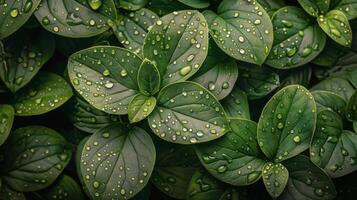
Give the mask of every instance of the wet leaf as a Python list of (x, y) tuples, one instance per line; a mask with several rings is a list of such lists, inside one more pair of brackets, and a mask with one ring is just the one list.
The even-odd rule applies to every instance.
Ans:
[(11, 105), (3, 104), (4, 105), (0, 105), (0, 146), (5, 142), (9, 135), (13, 124), (15, 112), (13, 107)]
[(149, 0), (116, 0), (119, 1), (119, 6), (124, 9), (129, 10), (138, 10), (142, 8), (147, 4)]
[(10, 187), (5, 184), (1, 184), (0, 191), (0, 199), (9, 200), (26, 200), (26, 198), (24, 194), (11, 189)]
[(210, 6), (210, 1), (208, 0), (177, 0), (180, 2), (186, 5), (197, 9), (201, 9), (206, 8)]
[(321, 90), (326, 91), (328, 91), (340, 96), (341, 97), (347, 102), (352, 95), (354, 91), (354, 89), (352, 85), (346, 80), (342, 78), (337, 77), (333, 77), (333, 78), (326, 79), (320, 82), (311, 88), (311, 91)]
[(267, 12), (270, 16), (271, 16), (279, 9), (285, 5), (285, 4), (284, 0), (257, 0), (258, 4), (259, 2), (260, 4)]
[(286, 86), (296, 84), (301, 85), (305, 87), (308, 87), (310, 83), (312, 75), (312, 69), (309, 67), (298, 67), (300, 68), (295, 68), (288, 71), (283, 71), (279, 74), (280, 80), (280, 86), (281, 88)]
[(303, 7), (306, 12), (312, 16), (317, 17), (318, 15), (325, 14), (329, 11), (330, 4), (330, 0), (298, 0), (298, 1), (302, 7)]
[(156, 98), (154, 97), (150, 97), (140, 94), (139, 94), (135, 96), (129, 104), (128, 109), (128, 113), (129, 121), (132, 123), (138, 122), (144, 119), (148, 116), (150, 115), (150, 114), (154, 109), (156, 105)]
[(349, 21), (350, 20), (355, 19), (357, 16), (357, 1), (355, 0), (337, 0), (338, 4), (337, 2), (336, 8), (335, 6), (334, 9), (339, 10), (345, 13), (345, 14)]
[(176, 0), (150, 0), (150, 2), (148, 4), (148, 8), (159, 15), (162, 16), (178, 10), (182, 10), (189, 9), (189, 7), (184, 4), (183, 4)]
[(228, 97), (222, 100), (221, 103), (228, 117), (233, 118), (237, 118), (250, 119), (250, 114), (248, 100), (246, 93), (238, 88), (239, 87), (235, 87)]
[(345, 113), (345, 109), (347, 104), (345, 100), (341, 97), (331, 92), (327, 91), (320, 90), (316, 90), (316, 91), (311, 92), (315, 100), (317, 107), (317, 111), (319, 112), (326, 109), (333, 111), (339, 114), (340, 114), (341, 118)]
[(138, 71), (138, 76), (137, 81), (138, 79), (138, 85), (140, 92), (146, 95), (153, 95), (157, 93), (160, 89), (161, 78), (160, 75), (159, 71), (154, 63), (146, 59), (142, 62), (142, 63)]
[(357, 121), (357, 92), (356, 90), (350, 98), (347, 105), (347, 119), (348, 119), (353, 122), (353, 121)]
[(265, 164), (262, 170), (263, 171), (262, 175), (265, 187), (270, 195), (271, 197), (275, 198), (279, 197), (284, 190), (289, 178), (289, 173), (287, 169), (280, 163), (272, 163), (270, 162)]

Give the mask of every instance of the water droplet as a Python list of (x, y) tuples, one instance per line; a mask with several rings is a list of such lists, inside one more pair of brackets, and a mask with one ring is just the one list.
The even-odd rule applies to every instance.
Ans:
[(97, 181), (95, 181), (91, 184), (94, 186), (92, 187), (96, 189), (99, 188), (100, 184), (98, 181)]
[(27, 0), (25, 4), (23, 9), (25, 13), (28, 13), (31, 9), (33, 5), (33, 2), (31, 0)]
[(185, 76), (190, 73), (192, 68), (190, 67), (192, 66), (188, 66), (181, 68), (179, 73), (180, 73), (181, 76)]
[(229, 82), (224, 82), (222, 85), (222, 89), (228, 89), (230, 85), (229, 86)]
[(42, 20), (42, 24), (45, 25), (49, 25), (50, 23), (49, 18), (48, 17), (44, 17)]
[(103, 134), (102, 132), (102, 137), (105, 138), (109, 138), (110, 137), (110, 133), (108, 132), (104, 132)]
[(279, 122), (277, 126), (279, 128), (277, 129), (282, 129), (284, 126), (284, 124), (280, 122)]
[(120, 74), (122, 77), (126, 77), (128, 74), (128, 72), (124, 69), (122, 69), (120, 73)]
[(222, 165), (218, 167), (217, 170), (218, 173), (224, 173), (227, 169), (226, 165)]
[(211, 91), (215, 90), (215, 86), (216, 87), (214, 83), (213, 82), (209, 82), (208, 87), (209, 90)]
[(92, 9), (94, 10), (98, 10), (101, 6), (102, 5), (102, 1), (100, 0), (87, 0), (87, 2), (91, 8)]
[(261, 20), (257, 19), (254, 21), (255, 26), (256, 25), (257, 25), (261, 24)]
[(292, 22), (291, 22), (287, 20), (283, 20), (281, 21), (284, 26), (288, 28), (291, 28), (293, 26)]
[(304, 48), (301, 54), (302, 57), (305, 57), (311, 54), (312, 53), (312, 49), (308, 47), (307, 47), (305, 48)]
[(191, 139), (190, 137), (190, 143), (195, 144), (193, 143), (197, 143), (197, 138), (192, 137)]
[(109, 81), (108, 80), (104, 86), (108, 89), (111, 89), (114, 85), (115, 84)]
[(187, 61), (189, 62), (193, 60), (195, 56), (192, 54), (187, 57)]
[(18, 16), (19, 13), (17, 8), (15, 8), (10, 11), (10, 16), (14, 18)]
[(293, 139), (294, 142), (296, 143), (300, 143), (301, 139), (300, 136), (295, 136)]
[(331, 33), (335, 36), (339, 38), (341, 37), (341, 32), (337, 29), (332, 28), (331, 30), (330, 28)]
[(297, 50), (297, 48), (295, 47), (291, 48), (287, 48), (287, 56), (290, 57), (294, 56), (296, 54)]
[(314, 191), (314, 193), (318, 196), (323, 196), (324, 194), (323, 190), (319, 188), (316, 188)]
[(104, 70), (102, 74), (104, 75), (102, 76), (109, 76), (110, 75), (110, 71), (107, 69), (105, 70)]

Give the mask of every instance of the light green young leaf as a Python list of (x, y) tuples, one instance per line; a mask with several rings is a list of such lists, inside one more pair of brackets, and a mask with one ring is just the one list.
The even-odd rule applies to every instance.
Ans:
[(138, 94), (133, 98), (129, 104), (128, 109), (128, 114), (129, 120), (131, 123), (135, 123), (140, 121), (144, 119), (148, 116), (150, 115), (150, 114), (154, 109), (156, 105), (156, 98), (154, 97), (149, 97), (142, 94)]
[(270, 162), (265, 164), (262, 170), (263, 172), (262, 174), (264, 185), (271, 197), (275, 199), (281, 195), (285, 188), (289, 178), (289, 173), (287, 169), (280, 163), (274, 163)]
[(339, 10), (345, 13), (345, 14), (349, 21), (350, 20), (355, 19), (357, 16), (357, 1), (355, 0), (338, 0), (338, 3), (334, 9), (337, 10)]
[(309, 15), (316, 17), (320, 15), (326, 14), (329, 10), (330, 4), (330, 0), (298, 0), (298, 1), (300, 4)]
[(138, 87), (141, 93), (147, 95), (153, 95), (157, 93), (160, 89), (160, 85), (161, 81), (160, 73), (155, 64), (150, 61), (151, 60), (144, 59), (138, 71), (137, 79), (138, 83)]
[(246, 93), (238, 88), (239, 87), (235, 87), (228, 97), (227, 97), (221, 101), (221, 103), (228, 117), (233, 118), (237, 118), (250, 119), (250, 112), (249, 108), (248, 99)]
[(147, 4), (149, 0), (117, 0), (115, 1), (119, 1), (119, 6), (124, 9), (127, 10), (138, 10), (142, 8)]

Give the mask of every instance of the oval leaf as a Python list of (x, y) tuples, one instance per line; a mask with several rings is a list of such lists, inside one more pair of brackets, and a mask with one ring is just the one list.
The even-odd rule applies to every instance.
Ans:
[(10, 105), (9, 105), (3, 104), (5, 105), (0, 105), (0, 146), (5, 142), (9, 135), (13, 124), (15, 112), (13, 107)]
[(281, 88), (286, 86), (296, 84), (301, 85), (305, 87), (308, 87), (311, 80), (312, 74), (312, 69), (309, 67), (299, 67), (301, 68), (290, 69), (292, 70), (287, 70), (281, 71), (283, 72), (279, 74), (280, 80), (280, 86)]
[(299, 4), (303, 7), (306, 12), (312, 16), (317, 17), (318, 15), (327, 13), (328, 9), (329, 11), (330, 4), (330, 0), (298, 0)]
[(257, 132), (259, 144), (264, 154), (273, 161), (281, 161), (292, 157), (308, 149), (312, 137), (315, 129), (316, 117), (316, 105), (312, 95), (303, 86), (295, 85), (291, 85), (282, 89), (273, 96), (265, 106), (260, 117), (258, 124), (258, 130)]
[(12, 190), (10, 187), (5, 184), (2, 184), (0, 188), (0, 199), (9, 200), (26, 200), (26, 198), (24, 194), (23, 193)]
[(341, 115), (339, 116), (344, 116), (345, 112), (346, 104), (345, 100), (341, 97), (333, 93), (328, 91), (316, 90), (311, 93), (313, 96), (315, 100), (317, 107), (317, 111), (319, 112), (326, 109), (333, 111), (339, 114)]
[(139, 94), (135, 96), (130, 103), (128, 109), (128, 116), (131, 123), (135, 123), (140, 121), (146, 118), (146, 117), (150, 115), (150, 114), (154, 109), (156, 105), (156, 98), (154, 97), (150, 97), (140, 94)]
[(119, 1), (119, 6), (124, 9), (129, 10), (137, 10), (143, 7), (147, 4), (149, 0), (116, 0)]
[(336, 77), (332, 77), (334, 78), (329, 78), (321, 81), (310, 89), (312, 91), (320, 90), (327, 91), (328, 91), (340, 96), (341, 97), (347, 102), (353, 94), (355, 89), (353, 87), (348, 80), (346, 80), (342, 78)]
[(269, 162), (264, 165), (263, 169), (263, 173), (262, 175), (265, 186), (267, 190), (271, 197), (275, 198), (279, 197), (284, 190), (289, 178), (289, 173), (287, 169), (280, 163), (276, 163), (276, 164)]
[(238, 88), (239, 87), (235, 87), (228, 97), (227, 97), (221, 101), (223, 107), (228, 117), (233, 118), (237, 118), (250, 119), (250, 112), (249, 108), (248, 99), (246, 93)]
[(157, 68), (154, 63), (146, 59), (142, 62), (142, 63), (138, 71), (138, 76), (137, 81), (138, 79), (138, 85), (140, 92), (146, 95), (152, 95), (156, 94), (159, 90), (161, 81), (160, 74)]
[(155, 163), (155, 147), (150, 137), (143, 129), (135, 127), (129, 129), (119, 124), (106, 127), (89, 137), (84, 146), (81, 157), (80, 168), (84, 183), (91, 196), (97, 199), (110, 199), (114, 197), (119, 197), (123, 199), (127, 199), (132, 197), (144, 188), (149, 179)]
[(157, 106), (148, 118), (150, 126), (154, 133), (163, 139), (170, 142), (184, 144), (191, 144), (209, 141), (217, 138), (223, 136), (226, 130), (226, 122), (224, 110), (216, 98), (204, 88), (196, 83), (192, 82), (180, 82), (178, 83), (172, 84), (162, 89), (159, 94), (157, 100)]
[(357, 1), (355, 0), (338, 0), (338, 3), (334, 9), (339, 10), (345, 13), (345, 14), (349, 21), (350, 20), (355, 19), (357, 16)]
[(284, 0), (257, 0), (257, 2), (259, 2), (261, 6), (265, 9), (270, 16), (271, 16), (279, 9), (285, 5), (285, 4)]
[(197, 9), (201, 9), (206, 8), (210, 6), (210, 1), (208, 0), (177, 0), (180, 2), (186, 5)]

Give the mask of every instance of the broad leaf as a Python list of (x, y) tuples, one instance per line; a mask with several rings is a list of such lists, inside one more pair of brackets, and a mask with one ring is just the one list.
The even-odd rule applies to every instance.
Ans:
[(311, 144), (310, 153), (311, 160), (317, 165), (325, 170), (330, 176), (335, 178), (343, 176), (357, 170), (357, 135), (354, 133), (343, 129), (343, 124), (342, 120), (339, 115), (331, 111), (326, 110), (319, 112), (316, 131), (313, 140)]
[(300, 68), (295, 68), (290, 70), (286, 70), (282, 71), (279, 75), (280, 79), (280, 86), (281, 88), (286, 86), (296, 84), (301, 85), (305, 87), (308, 87), (312, 76), (312, 71), (311, 67), (298, 67)]
[(259, 66), (243, 63), (238, 65), (240, 74), (237, 81), (236, 85), (242, 90), (246, 93), (249, 99), (258, 99), (263, 97), (267, 95), (279, 87), (280, 84), (279, 75), (274, 72), (265, 66)]
[(250, 119), (250, 114), (248, 100), (246, 93), (238, 88), (239, 87), (235, 87), (228, 97), (227, 97), (221, 101), (223, 107), (228, 117), (233, 118), (237, 118)]
[(54, 1), (50, 0), (43, 0), (35, 13), (37, 19), (45, 29), (53, 33), (68, 37), (72, 37), (74, 38), (94, 36), (104, 32), (110, 28), (110, 26), (117, 17), (116, 10), (113, 0), (99, 1), (103, 4), (94, 4), (84, 0), (58, 0)]
[(312, 16), (316, 17), (319, 15), (326, 14), (329, 10), (330, 4), (330, 0), (298, 0), (298, 1), (302, 7), (303, 7), (306, 12)]
[(249, 185), (260, 179), (263, 166), (265, 164), (256, 139), (256, 134), (257, 126), (255, 122), (242, 119), (230, 119), (230, 125), (231, 131), (227, 132), (226, 135), (219, 139), (208, 143), (197, 145), (196, 152), (203, 166), (216, 178), (226, 183), (233, 185)]
[(324, 48), (326, 41), (326, 36), (316, 23), (300, 8), (291, 6), (287, 6), (282, 8), (275, 12), (272, 18), (272, 22), (274, 27), (274, 41), (272, 49), (266, 62), (269, 66), (280, 69), (287, 69), (297, 67), (305, 64), (313, 60)]
[(257, 0), (258, 4), (259, 2), (260, 4), (267, 12), (270, 16), (271, 16), (279, 9), (285, 5), (285, 4), (284, 0)]
[(127, 114), (128, 104), (137, 93), (138, 88), (137, 83), (137, 74), (142, 61), (137, 55), (123, 48), (107, 46), (99, 46), (86, 49), (73, 54), (69, 59), (68, 68), (68, 74), (73, 86), (83, 98), (96, 108), (105, 112), (112, 114)]
[(345, 14), (349, 21), (350, 20), (355, 19), (357, 16), (357, 1), (355, 0), (338, 0), (338, 3), (334, 9), (339, 10), (345, 13)]
[(316, 105), (312, 95), (303, 86), (295, 85), (291, 85), (282, 89), (273, 96), (265, 106), (261, 114), (258, 124), (258, 128), (257, 135), (259, 144), (263, 152), (267, 157), (275, 162), (284, 160), (295, 156), (304, 151), (308, 148), (315, 129), (316, 117)]
[(81, 98), (76, 96), (65, 105), (65, 112), (67, 117), (73, 124), (77, 128), (83, 131), (90, 133), (94, 133), (100, 129), (104, 127), (122, 121), (118, 115), (111, 115), (97, 109), (92, 106), (87, 102)]
[(144, 59), (138, 71), (138, 78), (137, 76), (138, 85), (140, 92), (146, 95), (153, 95), (157, 93), (160, 89), (161, 78), (160, 77), (160, 73), (155, 64), (150, 61), (146, 59)]
[(147, 4), (149, 0), (115, 0), (119, 2), (119, 6), (124, 9), (129, 10), (137, 10), (143, 7)]
[(335, 198), (337, 193), (334, 185), (332, 181), (326, 173), (311, 162), (308, 157), (299, 155), (286, 161), (282, 164), (288, 169), (289, 173), (289, 180), (284, 192), (281, 197), (282, 199), (293, 200), (301, 199), (312, 200), (331, 200)]
[(349, 83), (349, 81), (342, 78), (335, 77), (337, 78), (331, 78), (320, 81), (320, 82), (311, 88), (311, 91), (321, 90), (326, 91), (328, 91), (340, 96), (341, 97), (347, 102), (353, 94), (354, 90), (353, 86)]
[(5, 38), (10, 35), (16, 31), (30, 18), (32, 14), (40, 3), (42, 1), (40, 0), (19, 0), (17, 1), (1, 1), (0, 6), (0, 12), (2, 16), (0, 18), (0, 40)]
[(30, 82), (40, 69), (50, 58), (53, 54), (55, 49), (55, 42), (53, 36), (44, 31), (26, 32), (28, 31), (20, 31), (4, 43), (4, 47), (3, 48), (0, 41), (0, 60), (3, 60), (0, 64), (0, 76), (3, 81), (6, 85), (12, 92), (16, 92)]
[(148, 4), (148, 8), (159, 15), (162, 16), (178, 10), (182, 10), (189, 9), (189, 7), (184, 4), (181, 3), (177, 0), (150, 0), (150, 2)]
[(197, 9), (201, 9), (206, 8), (210, 6), (210, 1), (208, 0), (177, 0), (180, 2), (186, 5)]
[(155, 23), (146, 37), (143, 49), (144, 57), (155, 63), (161, 75), (162, 85), (165, 86), (171, 83), (187, 80), (190, 77), (198, 70), (206, 58), (208, 49), (208, 28), (207, 23), (203, 15), (197, 11), (185, 10), (187, 11), (176, 11), (163, 17)]
[(342, 46), (351, 47), (352, 41), (352, 33), (350, 25), (346, 16), (342, 11), (336, 10), (331, 10), (325, 15), (320, 15), (317, 21), (324, 32), (331, 38), (336, 42)]
[(319, 112), (326, 109), (332, 111), (336, 112), (337, 113), (341, 115), (339, 116), (344, 116), (347, 103), (346, 102), (343, 98), (331, 92), (327, 91), (320, 90), (316, 90), (311, 93), (313, 96), (315, 100), (317, 107), (317, 112)]
[(353, 122), (353, 121), (357, 121), (357, 92), (356, 90), (350, 98), (348, 102), (346, 110), (347, 110), (347, 119), (348, 119)]
[(13, 104), (12, 104), (15, 109), (15, 114), (19, 116), (27, 116), (38, 115), (46, 113), (63, 105), (66, 101), (70, 99), (73, 94), (70, 86), (63, 78), (56, 74), (46, 72), (48, 73), (40, 73), (25, 87), (14, 95)]
[(148, 116), (150, 115), (150, 114), (154, 109), (156, 105), (156, 98), (154, 97), (150, 97), (140, 94), (138, 94), (133, 98), (129, 104), (128, 109), (128, 116), (131, 123), (139, 122), (140, 121), (144, 119)]
[(114, 22), (113, 31), (115, 35), (122, 44), (128, 49), (138, 54), (142, 54), (142, 49), (146, 36), (149, 31), (149, 27), (155, 24), (159, 17), (153, 12), (147, 9), (143, 8), (137, 11), (129, 13), (119, 17), (119, 19)]
[(348, 51), (349, 50), (345, 48), (333, 41), (332, 39), (328, 38), (327, 39), (326, 44), (323, 50), (312, 62), (313, 64), (325, 67), (331, 67), (335, 66), (335, 65), (341, 57), (343, 57)]
[(162, 89), (157, 98), (157, 106), (148, 118), (152, 131), (161, 138), (170, 142), (184, 144), (192, 144), (210, 141), (223, 136), (226, 130), (226, 120), (224, 110), (218, 101), (211, 93), (201, 86), (193, 82), (181, 82), (172, 84)]
[(284, 190), (289, 178), (289, 173), (287, 169), (280, 163), (273, 163), (269, 162), (264, 165), (262, 175), (265, 187), (272, 198), (273, 196), (274, 200), (275, 198), (279, 197)]
[(53, 130), (42, 126), (30, 126), (26, 127), (20, 128), (12, 132), (8, 140), (2, 147), (3, 147), (1, 151), (4, 157), (4, 161), (0, 166), (3, 173), (2, 179), (12, 188), (18, 191), (24, 192), (40, 190), (45, 188), (52, 184), (61, 173), (71, 158), (71, 148), (62, 136)]
[(26, 198), (24, 194), (20, 192), (15, 191), (5, 184), (1, 184), (0, 191), (0, 199), (7, 200), (26, 200)]
[(11, 105), (3, 104), (5, 105), (0, 105), (0, 146), (5, 142), (9, 135), (13, 124), (15, 112), (13, 107)]
[(273, 42), (273, 27), (269, 16), (262, 6), (255, 0), (248, 1), (242, 0), (223, 0), (218, 9), (218, 15), (212, 11), (208, 10), (204, 12), (204, 13), (209, 25), (211, 35), (220, 48), (229, 55), (236, 59), (247, 62), (261, 65), (265, 60), (269, 53)]
[(91, 196), (97, 199), (110, 199), (113, 197), (119, 197), (123, 199), (127, 199), (132, 197), (144, 188), (149, 179), (153, 169), (155, 161), (155, 147), (150, 137), (143, 129), (135, 127), (128, 129), (123, 125), (119, 124), (109, 126), (102, 129), (89, 137), (84, 146), (81, 157), (80, 168), (84, 183)]

